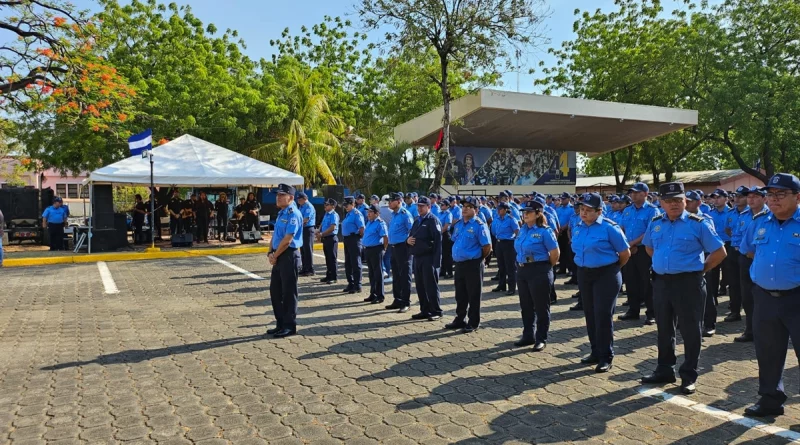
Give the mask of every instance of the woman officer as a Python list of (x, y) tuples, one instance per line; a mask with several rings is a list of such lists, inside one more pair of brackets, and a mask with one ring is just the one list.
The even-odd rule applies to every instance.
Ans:
[(523, 209), (523, 218), (524, 222), (514, 243), (517, 266), (517, 280), (523, 324), (523, 336), (515, 345), (519, 347), (534, 344), (533, 351), (542, 351), (546, 345), (550, 322), (550, 289), (554, 280), (553, 268), (558, 261), (560, 252), (554, 230), (548, 226), (541, 202), (530, 200)]
[(602, 216), (603, 200), (598, 193), (588, 193), (580, 204), (580, 221), (574, 225), (572, 236), (572, 247), (578, 272), (578, 284), (581, 295), (592, 352), (580, 361), (585, 364), (597, 364), (595, 372), (601, 373), (610, 370), (613, 357), (613, 316), (616, 305), (616, 298), (622, 283), (620, 271), (630, 257), (629, 244), (619, 225)]

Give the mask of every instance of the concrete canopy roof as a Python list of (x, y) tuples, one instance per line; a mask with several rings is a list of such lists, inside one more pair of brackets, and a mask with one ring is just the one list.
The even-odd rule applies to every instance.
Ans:
[[(697, 125), (698, 111), (579, 99), (482, 89), (472, 95), (463, 97), (451, 103), (452, 121), (460, 120), (461, 126), (451, 126), (451, 144), (466, 147), (543, 149), (550, 150), (583, 152), (592, 155), (608, 152), (679, 130)], [(438, 139), (443, 111), (441, 107), (394, 128), (394, 134), (396, 142), (407, 142), (414, 145), (433, 146)]]

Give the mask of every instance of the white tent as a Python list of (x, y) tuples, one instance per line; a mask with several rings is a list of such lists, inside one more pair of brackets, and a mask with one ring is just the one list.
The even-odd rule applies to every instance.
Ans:
[[(305, 182), (302, 176), (259, 161), (187, 134), (165, 144), (154, 148), (152, 152), (154, 160), (153, 173), (153, 181), (155, 185), (195, 186), (226, 186), (241, 185), (265, 187), (274, 187), (281, 183), (292, 185), (301, 185)], [(150, 185), (150, 166), (148, 160), (137, 156), (125, 159), (92, 172), (86, 182), (91, 183), (112, 183), (122, 185), (137, 184)]]

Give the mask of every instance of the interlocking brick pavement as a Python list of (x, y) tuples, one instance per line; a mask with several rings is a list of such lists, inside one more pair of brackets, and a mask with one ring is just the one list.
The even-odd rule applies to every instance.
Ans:
[[(489, 292), (491, 268), (485, 281), (482, 329), (467, 335), (442, 330), (454, 311), (452, 280), (443, 281), (444, 318), (438, 322), (412, 322), (407, 314), (398, 314), (360, 302), (367, 294), (343, 295), (344, 284), (326, 286), (311, 278), (301, 278), (300, 335), (278, 341), (261, 335), (273, 323), (268, 297), (269, 280), (256, 281), (206, 258), (107, 264), (121, 292), (106, 296), (95, 264), (0, 270), (0, 443), (23, 444), (45, 443), (292, 444), (514, 443), (707, 444), (750, 443), (782, 444), (790, 441), (640, 394), (637, 379), (655, 368), (655, 327), (643, 327), (641, 322), (616, 322), (615, 366), (610, 373), (598, 375), (577, 360), (589, 350), (581, 313), (567, 311), (575, 288), (558, 284), (560, 301), (554, 308), (549, 344), (542, 354), (511, 346), (520, 333), (519, 299)], [(732, 344), (743, 323), (719, 323), (718, 335), (704, 341), (698, 392), (689, 399), (738, 414), (757, 397), (757, 371), (752, 344)], [(225, 257), (227, 261), (266, 278), (270, 277), (264, 255)], [(800, 410), (793, 396), (784, 415), (773, 422), (778, 427), (800, 432)], [(788, 393), (798, 393), (798, 362), (790, 352), (786, 375)], [(722, 300), (719, 313), (724, 314), (727, 300)], [(315, 256), (320, 271), (324, 260)], [(672, 384), (665, 391), (678, 394)]]

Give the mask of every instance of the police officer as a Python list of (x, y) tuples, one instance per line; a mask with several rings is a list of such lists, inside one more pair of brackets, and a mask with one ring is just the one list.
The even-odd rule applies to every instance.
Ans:
[(68, 212), (67, 208), (63, 206), (62, 198), (57, 196), (53, 200), (53, 204), (45, 209), (42, 215), (43, 221), (43, 228), (48, 230), (50, 245), (50, 251), (57, 251), (64, 250), (64, 229), (68, 223)]
[(728, 256), (723, 263), (727, 265), (728, 282), (730, 299), (730, 313), (722, 320), (726, 322), (732, 322), (741, 321), (742, 300), (741, 287), (741, 281), (739, 275), (739, 249), (743, 234), (738, 231), (740, 218), (747, 217), (746, 212), (750, 212), (747, 203), (747, 195), (750, 189), (744, 185), (737, 188), (733, 197), (735, 206), (730, 210), (730, 221), (728, 225), (731, 240), (730, 244), (730, 248), (726, 248)]
[(303, 245), (301, 249), (302, 267), (300, 272), (300, 276), (313, 276), (315, 273), (313, 263), (313, 244), (315, 237), (316, 211), (314, 207), (308, 200), (308, 196), (303, 192), (298, 192), (296, 199), (299, 210), (303, 219)]
[(559, 251), (555, 232), (549, 225), (543, 209), (545, 205), (543, 198), (528, 201), (523, 209), (524, 222), (514, 242), (517, 266), (517, 283), (519, 287), (519, 295), (523, 326), (522, 338), (513, 344), (518, 347), (534, 345), (533, 351), (541, 351), (546, 347), (550, 323), (550, 309), (551, 299), (549, 289), (552, 289), (554, 278), (554, 268), (559, 258)]
[[(658, 365), (654, 373), (643, 378), (641, 383), (671, 383), (676, 381), (673, 367), (676, 363), (675, 348), (675, 336), (676, 320), (679, 325), (684, 344), (685, 360), (679, 370), (682, 381), (680, 390), (685, 394), (693, 394), (696, 390), (697, 371), (701, 345), (701, 334), (706, 295), (704, 273), (716, 267), (726, 256), (724, 244), (714, 229), (703, 217), (687, 212), (683, 182), (663, 183), (659, 189), (664, 213), (654, 217), (650, 223), (641, 242), (652, 259), (654, 278), (653, 285), (658, 334)], [(711, 252), (707, 256), (703, 252)]]
[(430, 199), (422, 195), (417, 201), (417, 205), (419, 217), (415, 220), (411, 229), (407, 243), (410, 247), (410, 252), (414, 259), (413, 263), (415, 283), (420, 303), (420, 312), (410, 317), (415, 320), (427, 319), (429, 321), (439, 320), (442, 316), (442, 311), (440, 303), (439, 274), (441, 266), (442, 252), (442, 229), (440, 221), (430, 212)]
[(361, 240), (363, 236), (365, 225), (363, 217), (361, 213), (355, 206), (355, 199), (351, 196), (344, 198), (344, 206), (346, 213), (344, 218), (341, 224), (341, 228), (344, 241), (345, 267), (345, 273), (348, 285), (342, 292), (353, 294), (362, 292), (362, 268), (361, 253), (362, 247)]
[(355, 207), (362, 215), (364, 221), (366, 222), (368, 218), (368, 207), (364, 200), (366, 199), (364, 194), (357, 194), (355, 197)]
[(559, 204), (556, 209), (556, 213), (558, 217), (559, 225), (559, 232), (558, 236), (559, 246), (561, 254), (560, 259), (560, 273), (567, 274), (573, 269), (572, 260), (572, 253), (570, 244), (568, 231), (570, 218), (574, 213), (573, 206), (570, 201), (571, 197), (566, 191), (561, 195)]
[(696, 189), (698, 190), (694, 190), (701, 198), (701, 203), (699, 207), (699, 210), (705, 214), (708, 214), (711, 210), (711, 208), (706, 201), (710, 201), (713, 199), (709, 197), (706, 197), (704, 192), (702, 190)]
[(586, 364), (597, 364), (595, 371), (599, 373), (606, 372), (611, 368), (614, 355), (613, 346), (613, 318), (618, 293), (622, 283), (621, 270), (631, 256), (628, 241), (617, 223), (603, 217), (603, 199), (598, 193), (589, 193), (579, 202), (580, 220), (572, 229), (572, 245), (585, 317), (592, 352), (580, 361)]
[(326, 275), (320, 281), (327, 284), (335, 284), (338, 280), (337, 266), (338, 248), (338, 244), (339, 216), (335, 210), (338, 203), (334, 199), (330, 198), (325, 201), (324, 206), (325, 214), (321, 222), (319, 236), (322, 242), (326, 265)]
[(491, 250), (491, 241), (488, 227), (476, 216), (478, 204), (474, 198), (468, 197), (462, 201), (462, 219), (454, 222), (452, 235), (453, 243), (453, 248), (452, 252), (455, 265), (455, 284), (456, 316), (453, 322), (446, 325), (446, 329), (461, 329), (465, 333), (470, 333), (478, 329), (480, 322), (480, 307), (483, 281), (484, 265), (483, 261)]
[(745, 410), (745, 415), (754, 416), (782, 415), (784, 411), (783, 403), (787, 400), (783, 383), (783, 371), (790, 338), (796, 355), (800, 358), (800, 203), (800, 179), (791, 174), (779, 173), (770, 178), (765, 188), (769, 212), (759, 212), (749, 226), (740, 246), (740, 253), (753, 259), (750, 275), (754, 285), (752, 289), (754, 300), (753, 329), (756, 355), (759, 367), (759, 402)]
[(404, 198), (405, 200), (405, 209), (411, 214), (413, 219), (416, 219), (418, 216), (418, 210), (414, 199), (416, 195), (413, 191), (405, 194)]
[[(715, 268), (709, 271), (706, 276), (708, 299), (705, 310), (703, 336), (710, 337), (714, 335), (716, 331), (716, 322), (717, 314), (718, 296), (725, 293), (724, 287), (721, 283), (721, 274), (727, 276), (728, 274), (728, 267), (730, 263), (727, 258)], [(733, 212), (727, 205), (728, 193), (722, 189), (717, 189), (708, 196), (712, 199), (715, 205), (706, 215), (713, 220), (714, 227), (718, 234), (725, 244), (726, 252), (732, 250), (731, 245), (731, 227)]]
[(491, 291), (496, 292), (506, 292), (506, 295), (514, 295), (516, 292), (516, 283), (517, 267), (516, 254), (514, 246), (514, 242), (519, 232), (519, 220), (515, 219), (511, 213), (509, 204), (505, 202), (500, 202), (497, 207), (498, 217), (494, 219), (491, 227), (497, 240), (495, 253), (498, 263), (498, 272), (499, 282), (497, 287)]
[(428, 196), (430, 204), (430, 211), (435, 217), (441, 221), (440, 215), (441, 213), (441, 209), (439, 203), (439, 195), (435, 193), (432, 193)]
[(755, 219), (756, 216), (762, 213), (769, 213), (765, 198), (766, 190), (754, 186), (747, 191), (746, 196), (748, 206), (746, 210), (739, 215), (736, 231), (740, 241), (738, 246), (739, 250), (739, 270), (740, 286), (742, 298), (742, 307), (745, 313), (745, 329), (742, 335), (734, 338), (734, 342), (753, 342), (753, 313), (754, 309), (753, 302), (753, 282), (750, 276), (750, 270), (752, 263), (752, 259), (747, 255), (741, 253), (741, 249), (746, 234), (749, 227)]
[(441, 209), (439, 218), (442, 226), (442, 257), (441, 278), (453, 279), (453, 273), (452, 246), (451, 229), (453, 221), (453, 216), (450, 210), (450, 202), (447, 199), (441, 200)]
[(370, 286), (370, 294), (364, 301), (374, 304), (378, 304), (383, 302), (385, 298), (384, 283), (384, 275), (382, 269), (382, 264), (385, 250), (388, 245), (388, 230), (386, 224), (380, 217), (380, 210), (377, 204), (373, 204), (367, 208), (367, 221), (364, 230), (363, 246), (368, 268), (368, 275)]
[(650, 271), (652, 260), (645, 250), (639, 248), (649, 223), (660, 212), (646, 200), (650, 188), (646, 184), (639, 182), (633, 185), (629, 191), (632, 205), (626, 207), (619, 222), (630, 245), (631, 257), (625, 268), (625, 282), (630, 306), (627, 312), (619, 317), (620, 320), (639, 320), (642, 301), (646, 306), (645, 325), (655, 324), (655, 320)]
[(284, 184), (279, 184), (277, 191), (276, 204), (280, 210), (276, 218), (269, 256), (269, 263), (273, 266), (270, 281), (270, 294), (274, 315), (276, 319), (276, 327), (266, 332), (278, 339), (296, 334), (296, 318), (298, 303), (298, 273), (301, 261), (299, 249), (303, 245), (302, 232), (302, 217), (294, 202), (296, 191), (294, 187)]
[(403, 194), (398, 192), (389, 194), (389, 207), (392, 211), (392, 219), (389, 225), (389, 242), (392, 252), (393, 295), (394, 301), (385, 309), (396, 309), (401, 313), (407, 312), (410, 307), (410, 294), (412, 267), (410, 248), (407, 241), (414, 220), (410, 212), (401, 205)]

